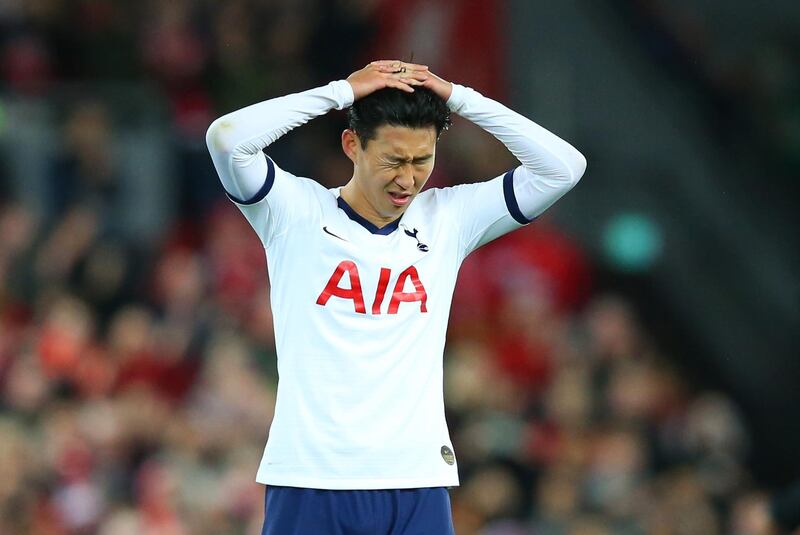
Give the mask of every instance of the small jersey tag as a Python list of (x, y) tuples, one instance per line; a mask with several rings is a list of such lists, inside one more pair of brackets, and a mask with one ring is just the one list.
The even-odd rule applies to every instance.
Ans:
[(453, 451), (447, 446), (443, 445), (441, 448), (440, 452), (443, 459), (448, 465), (452, 465), (455, 463), (455, 459)]

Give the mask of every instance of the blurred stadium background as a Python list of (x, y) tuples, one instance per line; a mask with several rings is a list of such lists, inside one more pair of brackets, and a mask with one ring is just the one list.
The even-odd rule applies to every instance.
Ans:
[[(507, 103), (570, 140), (586, 154), (590, 168), (579, 186), (538, 222), (473, 254), (461, 272), (445, 359), (448, 414), (463, 482), (451, 495), (459, 535), (630, 535), (761, 535), (756, 504), (800, 478), (800, 364), (798, 348), (798, 177), (800, 173), (800, 2), (708, 0), (508, 0), (227, 0), (2, 0), (0, 15), (0, 535), (259, 534), (263, 489), (253, 482), (274, 405), (276, 370), (263, 252), (245, 221), (225, 199), (204, 146), (204, 130), (217, 115), (256, 101), (340, 79), (373, 58), (411, 56), (445, 76)], [(270, 153), (283, 167), (334, 186), (349, 179), (349, 164), (337, 146), (345, 116), (339, 112), (317, 120), (282, 139)], [(433, 184), (444, 185), (496, 176), (514, 164), (501, 146), (471, 125), (459, 121), (442, 139)]]

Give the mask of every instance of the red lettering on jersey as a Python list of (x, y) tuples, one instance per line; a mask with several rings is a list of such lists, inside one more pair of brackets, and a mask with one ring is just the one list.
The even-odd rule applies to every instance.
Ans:
[(379, 281), (374, 301), (372, 305), (372, 314), (379, 315), (380, 313), (380, 306), (384, 299), (387, 287), (390, 279), (391, 271), (389, 268), (381, 268)]
[[(419, 278), (418, 272), (414, 266), (410, 266), (400, 274), (394, 288), (393, 294), (387, 312), (390, 314), (397, 314), (400, 302), (410, 302), (421, 301), (420, 312), (424, 313), (427, 312), (426, 304), (427, 298), (427, 294), (425, 289)], [(416, 291), (409, 293), (403, 291), (406, 279), (410, 278), (413, 285)]]
[[(358, 270), (354, 262), (345, 260), (339, 264), (330, 278), (325, 288), (317, 299), (316, 304), (325, 306), (329, 299), (333, 296), (345, 299), (352, 299), (356, 313), (366, 314), (366, 310)], [(346, 271), (349, 276), (351, 288), (343, 288), (338, 285)]]

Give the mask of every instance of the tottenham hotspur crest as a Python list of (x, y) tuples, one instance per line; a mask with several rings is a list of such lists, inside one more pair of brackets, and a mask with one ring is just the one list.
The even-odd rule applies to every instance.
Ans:
[(419, 251), (425, 252), (429, 252), (429, 246), (421, 242), (417, 236), (418, 230), (414, 227), (413, 231), (409, 230), (405, 225), (402, 225), (405, 233), (408, 236), (415, 239), (417, 242), (417, 247)]

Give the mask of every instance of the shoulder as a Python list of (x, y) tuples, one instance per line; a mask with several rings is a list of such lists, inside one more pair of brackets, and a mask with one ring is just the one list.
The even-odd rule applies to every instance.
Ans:
[(417, 200), (422, 201), (432, 207), (436, 207), (443, 209), (453, 204), (462, 202), (465, 200), (473, 197), (480, 192), (503, 186), (499, 180), (501, 177), (481, 182), (462, 184), (439, 188), (432, 188), (420, 193)]
[(421, 204), (433, 207), (442, 207), (450, 201), (456, 193), (459, 186), (452, 186), (450, 187), (440, 187), (427, 189), (418, 195), (416, 201)]
[(437, 212), (447, 211), (448, 201), (448, 195), (444, 188), (429, 188), (419, 193), (414, 200), (410, 210), (423, 214), (427, 217), (433, 217)]
[(283, 175), (283, 180), (276, 180), (276, 187), (281, 187), (286, 190), (286, 193), (294, 196), (299, 193), (306, 197), (313, 197), (319, 199), (324, 199), (332, 196), (330, 191), (316, 180), (306, 177), (296, 175), (280, 168), (277, 172), (279, 175)]
[(449, 219), (455, 212), (456, 201), (455, 201), (457, 193), (453, 187), (447, 187), (443, 188), (430, 188), (423, 191), (418, 194), (408, 212), (406, 219), (413, 215), (414, 220), (423, 220), (428, 221)]

